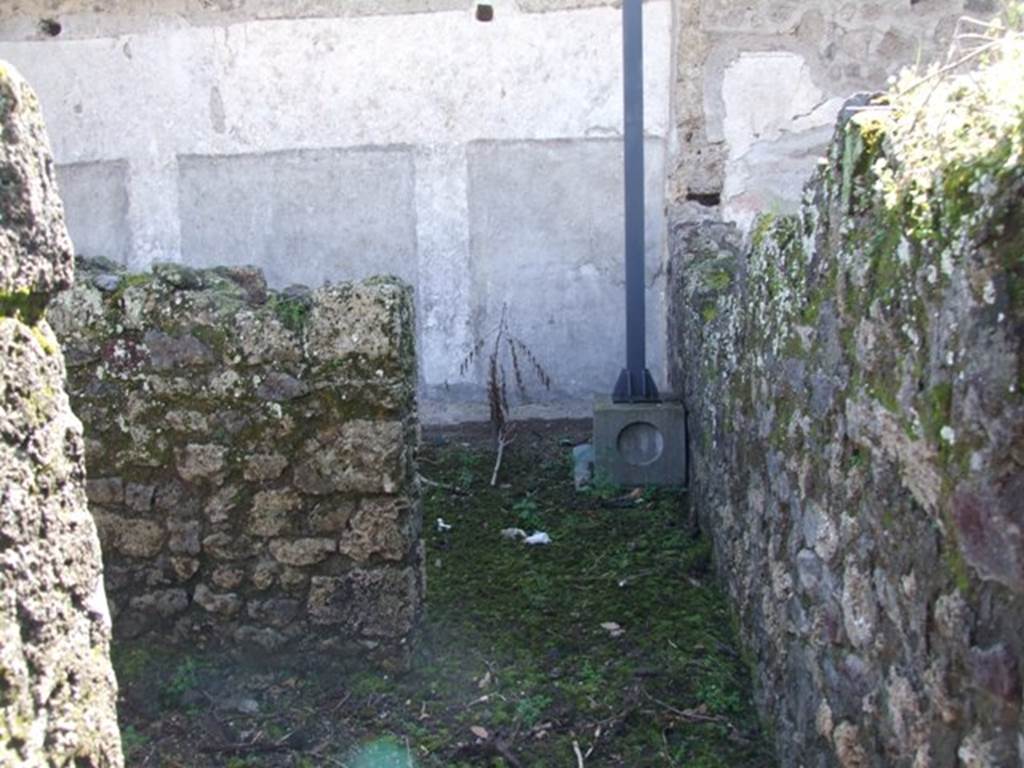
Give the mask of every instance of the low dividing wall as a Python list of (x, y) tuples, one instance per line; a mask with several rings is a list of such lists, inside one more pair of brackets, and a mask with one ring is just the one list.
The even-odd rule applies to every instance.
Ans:
[[(756, 673), (761, 708), (773, 723), (780, 760), (785, 766), (1019, 766), (1024, 628), (1024, 173), (1019, 123), (998, 124), (1021, 106), (1001, 97), (1020, 80), (1007, 69), (996, 91), (977, 93), (988, 82), (983, 75), (948, 89), (940, 79), (911, 93), (929, 103), (897, 104), (893, 113), (865, 112), (841, 129), (798, 217), (762, 217), (749, 248), (725, 224), (680, 224), (673, 227), (673, 375), (690, 411), (694, 500), (704, 526), (713, 536), (718, 569), (737, 606), (741, 627)], [(931, 136), (957, 129), (966, 118), (968, 127), (954, 150), (933, 151)]]
[(411, 290), (394, 280), (377, 279), (307, 291), (268, 292), (260, 271), (244, 268), (199, 271), (159, 264), (152, 275), (128, 275), (107, 262), (79, 262), (77, 287), (60, 301), (50, 316), (68, 354), (73, 404), (86, 426), (89, 503), (99, 525), (116, 636), (132, 637), (147, 634), (192, 642), (206, 639), (268, 650), (307, 645), (342, 654), (368, 651), (383, 662), (404, 664), (422, 598), (420, 515), (413, 462), (417, 435)]

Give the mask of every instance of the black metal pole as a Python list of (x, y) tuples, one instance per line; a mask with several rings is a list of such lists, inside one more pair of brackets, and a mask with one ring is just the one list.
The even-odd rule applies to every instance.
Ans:
[(623, 73), (624, 95), (625, 220), (626, 318), (626, 367), (621, 373), (613, 394), (614, 402), (654, 402), (659, 400), (657, 389), (646, 367), (645, 328), (645, 201), (643, 88), (643, 57), (642, 0), (623, 0)]

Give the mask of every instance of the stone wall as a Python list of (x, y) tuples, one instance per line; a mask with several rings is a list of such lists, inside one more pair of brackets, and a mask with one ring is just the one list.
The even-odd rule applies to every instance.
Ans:
[(747, 229), (759, 211), (797, 212), (803, 187), (827, 145), (840, 107), (849, 93), (884, 88), (887, 80), (905, 66), (936, 59), (948, 51), (959, 15), (989, 18), (1003, 8), (1000, 0), (894, 0), (890, 2), (854, 2), (839, 0), (676, 0), (674, 17), (675, 73), (671, 99), (673, 113), (668, 168), (668, 203), (684, 212), (687, 199), (706, 205), (720, 199), (722, 217)]
[[(552, 375), (552, 390), (535, 389), (533, 397), (572, 403), (612, 388), (622, 364), (625, 344), (618, 319), (624, 314), (620, 50), (620, 10), (609, 0), (526, 0), (494, 4), (493, 22), (476, 21), (475, 4), (440, 0), (213, 2), (190, 0), (22, 0), (0, 3), (0, 54), (20, 65), (38, 88), (52, 133), (72, 236), (80, 254), (109, 257), (138, 272), (163, 259), (198, 267), (255, 263), (273, 288), (395, 273), (417, 291), (419, 384), (424, 418), (486, 416), (486, 360), (462, 370), (463, 357), (497, 324), (507, 303), (511, 323)], [(664, 172), (671, 78), (671, 2), (646, 2), (646, 84), (651, 370), (664, 380)]]
[(690, 410), (693, 499), (702, 524), (713, 538), (718, 570), (733, 597), (758, 684), (759, 704), (773, 724), (782, 765), (827, 766), (1011, 766), (1021, 762), (1021, 665), (1024, 643), (1024, 331), (1024, 90), (1019, 77), (1024, 51), (1018, 40), (1016, 53), (967, 78), (936, 78), (891, 100), (891, 106), (849, 110), (798, 216), (762, 216), (748, 245), (735, 228), (719, 221), (679, 221), (672, 226), (672, 375)]
[(108, 768), (123, 764), (116, 718), (116, 685), (109, 659), (110, 622), (106, 603), (96, 529), (86, 504), (83, 432), (67, 401), (63, 355), (43, 314), (54, 293), (72, 283), (72, 257), (48, 143), (35, 95), (15, 71), (0, 61), (0, 383), (0, 765)]
[(413, 458), (417, 435), (411, 291), (393, 278), (271, 293), (258, 269), (235, 267), (202, 271), (157, 264), (152, 275), (129, 275), (111, 263), (81, 261), (76, 288), (61, 298), (50, 315), (67, 350), (73, 403), (85, 424), (89, 503), (99, 525), (116, 637), (148, 635), (193, 643), (208, 640), (267, 650), (310, 648), (340, 655), (367, 651), (384, 663), (405, 664), (422, 597), (420, 514)]
[[(424, 419), (436, 421), (486, 416), (486, 365), (460, 366), (476, 339), (495, 326), (506, 303), (518, 332), (552, 373), (553, 391), (532, 394), (559, 403), (543, 412), (589, 414), (589, 395), (610, 390), (623, 363), (621, 3), (616, 0), (517, 0), (495, 4), (493, 22), (476, 21), (475, 4), (441, 0), (208, 2), (201, 0), (18, 0), (0, 6), (0, 53), (21, 65), (38, 85), (53, 131), (72, 235), (81, 253), (107, 256), (138, 271), (161, 259), (205, 267), (240, 260), (262, 266), (272, 287), (393, 272), (417, 287), (419, 384)], [(847, 93), (878, 88), (902, 67), (947, 50), (958, 15), (991, 16), (1001, 0), (896, 0), (884, 3), (837, 0), (650, 0), (644, 3), (650, 368), (665, 388), (665, 206), (702, 213), (720, 203), (724, 218), (748, 227), (759, 209), (794, 212)]]

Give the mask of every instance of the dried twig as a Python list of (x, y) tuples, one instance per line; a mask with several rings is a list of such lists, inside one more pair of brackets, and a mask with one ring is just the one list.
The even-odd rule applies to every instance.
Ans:
[(653, 703), (661, 707), (684, 721), (694, 723), (715, 723), (726, 724), (732, 727), (731, 723), (727, 718), (716, 715), (710, 715), (692, 710), (681, 710), (671, 705), (656, 698), (644, 689), (641, 689), (645, 697)]
[[(242, 756), (248, 754), (262, 754), (290, 750), (289, 746), (282, 742), (256, 742), (254, 743), (244, 743), (200, 746), (200, 751), (207, 754), (218, 754), (228, 756)], [(289, 733), (289, 737), (293, 734)]]
[(996, 40), (986, 45), (980, 46), (974, 49), (969, 53), (942, 67), (922, 78), (901, 92), (899, 96), (904, 96), (916, 90), (921, 86), (945, 75), (972, 61), (977, 58), (982, 54), (999, 46), (1002, 41)]
[(417, 477), (420, 483), (427, 486), (444, 490), (456, 494), (463, 495), (465, 491), (454, 486), (434, 481), (421, 474), (417, 474)]
[(585, 764), (584, 757), (581, 751), (578, 741), (574, 739), (572, 743), (573, 748), (577, 762), (577, 768), (585, 768)]
[(497, 483), (498, 475), (501, 465), (505, 448), (513, 442), (513, 438), (509, 435), (510, 431), (507, 427), (503, 427), (502, 431), (498, 434), (498, 439), (496, 460), (490, 483), (491, 487), (495, 487)]
[(527, 394), (526, 381), (528, 372), (546, 389), (551, 389), (552, 380), (531, 350), (523, 341), (514, 335), (508, 317), (508, 304), (502, 306), (500, 319), (494, 329), (475, 341), (473, 346), (460, 365), (460, 375), (465, 375), (473, 364), (479, 360), (486, 347), (490, 344), (490, 353), (486, 359), (487, 380), (486, 387), (490, 421), (497, 456), (490, 486), (495, 486), (503, 457), (504, 450), (512, 441), (510, 424), (511, 413), (509, 397), (510, 375), (505, 364), (510, 362), (512, 383), (521, 401), (526, 399)]

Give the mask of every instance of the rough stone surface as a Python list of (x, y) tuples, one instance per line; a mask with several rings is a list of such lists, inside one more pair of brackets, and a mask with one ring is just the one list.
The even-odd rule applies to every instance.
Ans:
[[(990, 155), (946, 167), (940, 154), (926, 173), (940, 192), (925, 195), (927, 214), (914, 213), (917, 202), (897, 207), (881, 194), (880, 167), (900, 167), (884, 110), (844, 121), (798, 215), (760, 218), (748, 245), (732, 225), (680, 220), (672, 225), (671, 370), (690, 412), (693, 499), (702, 524), (713, 538), (718, 570), (737, 606), (743, 637), (756, 661), (759, 704), (773, 723), (781, 764), (816, 766), (1007, 766), (1020, 764), (1021, 665), (1024, 648), (1024, 503), (1024, 298), (1022, 265), (1024, 193), (1020, 135), (991, 143)], [(967, 79), (955, 99), (969, 104), (974, 85)]]
[(887, 78), (905, 67), (946, 53), (957, 18), (964, 14), (987, 19), (1000, 9), (995, 0), (945, 0), (852, 3), (845, 0), (709, 0), (700, 3), (674, 0), (673, 34), (675, 74), (672, 90), (673, 151), (668, 163), (668, 204), (674, 208), (673, 218), (702, 219), (711, 205), (727, 219), (748, 228), (759, 211), (797, 212), (804, 183), (825, 151), (839, 107), (848, 94), (883, 87)]
[(4, 173), (0, 196), (3, 213), (0, 232), (0, 293), (7, 294), (38, 295), (44, 298), (71, 285), (73, 273), (72, 248), (63, 216), (63, 205), (58, 195), (55, 168), (38, 100), (32, 89), (10, 65), (3, 63), (0, 70), (0, 160)]
[[(328, 639), (336, 648), (357, 648), (363, 640), (382, 664), (404, 665), (422, 597), (418, 548), (420, 510), (412, 461), (417, 432), (411, 291), (396, 280), (379, 278), (309, 291), (269, 292), (259, 271), (237, 266), (205, 270), (160, 263), (151, 275), (132, 275), (103, 260), (79, 260), (77, 286), (54, 303), (50, 316), (68, 351), (71, 397), (85, 425), (89, 457), (89, 499), (100, 526), (108, 571), (123, 575), (110, 585), (115, 634), (168, 638), (180, 643), (249, 641), (259, 649), (302, 649)], [(381, 578), (325, 637), (312, 578), (344, 578), (354, 568), (370, 568)], [(408, 610), (407, 622), (372, 618), (378, 606), (389, 617), (398, 603)], [(392, 569), (403, 578), (385, 578)]]
[[(109, 660), (110, 621), (105, 594), (96, 527), (86, 505), (83, 429), (71, 410), (65, 390), (65, 362), (56, 339), (42, 315), (54, 291), (71, 283), (72, 256), (54, 179), (52, 159), (35, 95), (7, 64), (0, 62), (0, 263), (0, 764), (7, 766), (78, 766), (98, 768), (123, 765), (116, 715), (116, 685)], [(93, 492), (105, 498), (121, 494), (115, 483), (94, 485)]]

